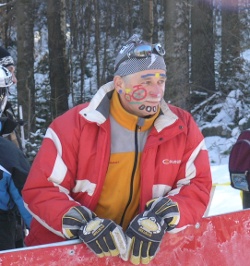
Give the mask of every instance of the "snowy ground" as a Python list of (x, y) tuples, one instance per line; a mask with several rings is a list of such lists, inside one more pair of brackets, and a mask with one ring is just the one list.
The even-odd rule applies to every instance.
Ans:
[(209, 216), (225, 213), (237, 211), (242, 209), (242, 204), (240, 195), (240, 191), (235, 189), (231, 187), (229, 182), (230, 182), (228, 170), (228, 165), (226, 164), (222, 164), (224, 165), (213, 166), (211, 167), (212, 173), (214, 193), (212, 199), (208, 215)]
[(219, 155), (218, 150), (222, 151), (223, 147), (227, 148), (226, 147), (233, 144), (231, 140), (224, 141), (225, 139), (218, 137), (211, 137), (205, 139), (209, 154), (211, 165), (212, 176), (213, 182), (213, 187), (214, 191), (209, 211), (208, 210), (207, 216), (209, 216), (237, 211), (242, 209), (242, 204), (240, 195), (240, 191), (235, 189), (230, 186), (230, 180), (228, 166), (228, 162), (229, 156), (227, 155), (223, 156)]

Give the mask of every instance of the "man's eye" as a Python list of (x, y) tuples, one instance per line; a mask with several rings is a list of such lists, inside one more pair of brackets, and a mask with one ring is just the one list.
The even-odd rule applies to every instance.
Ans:
[(146, 81), (141, 84), (150, 85), (151, 83), (151, 81)]

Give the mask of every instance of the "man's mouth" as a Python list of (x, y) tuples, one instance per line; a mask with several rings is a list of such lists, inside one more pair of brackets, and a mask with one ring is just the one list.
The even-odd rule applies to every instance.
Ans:
[(156, 99), (158, 100), (155, 99), (153, 100), (147, 100), (146, 103), (149, 104), (159, 104), (160, 103), (160, 99)]

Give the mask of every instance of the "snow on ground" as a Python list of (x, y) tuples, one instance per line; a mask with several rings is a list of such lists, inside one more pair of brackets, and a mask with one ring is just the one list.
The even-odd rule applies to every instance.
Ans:
[(242, 208), (242, 204), (240, 195), (240, 191), (235, 189), (230, 186), (230, 179), (228, 169), (228, 165), (226, 164), (222, 164), (224, 165), (212, 166), (211, 167), (213, 183), (213, 187), (214, 191), (209, 211), (207, 216), (210, 216), (219, 214), (232, 212), (241, 210)]
[(240, 191), (235, 189), (231, 187), (230, 183), (230, 179), (228, 167), (228, 162), (229, 158), (228, 154), (223, 156), (223, 149), (227, 149), (229, 145), (233, 145), (234, 140), (226, 140), (220, 137), (210, 137), (205, 139), (208, 150), (211, 164), (211, 168), (213, 184), (212, 198), (209, 210), (206, 216), (211, 216), (219, 214), (232, 212), (242, 210), (242, 204), (240, 195)]

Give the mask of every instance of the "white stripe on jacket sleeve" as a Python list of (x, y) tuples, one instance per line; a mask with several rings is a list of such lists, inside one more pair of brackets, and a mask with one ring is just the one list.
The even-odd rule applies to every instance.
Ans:
[(177, 182), (177, 188), (169, 192), (168, 195), (172, 196), (178, 194), (180, 190), (184, 185), (188, 185), (190, 184), (190, 180), (196, 176), (196, 168), (194, 162), (197, 156), (201, 150), (207, 150), (206, 147), (204, 139), (203, 139), (196, 148), (195, 148), (187, 162), (186, 165), (185, 177)]
[(61, 184), (63, 181), (66, 175), (67, 171), (67, 167), (63, 161), (62, 158), (62, 146), (60, 141), (56, 133), (50, 128), (49, 127), (46, 133), (45, 138), (48, 138), (52, 140), (56, 147), (56, 149), (58, 153), (50, 177), (48, 177), (48, 180), (56, 184)]

